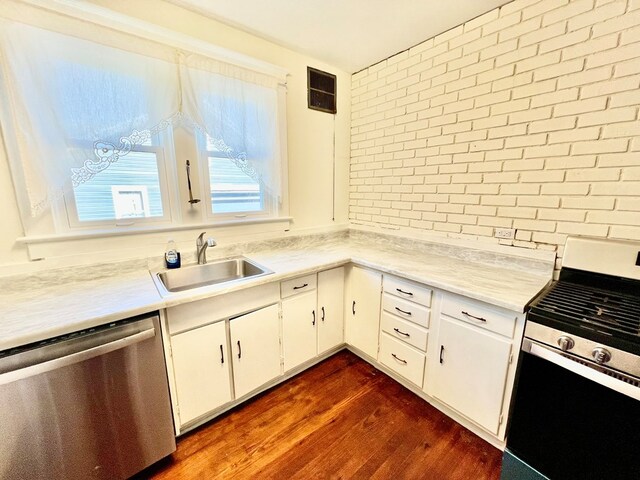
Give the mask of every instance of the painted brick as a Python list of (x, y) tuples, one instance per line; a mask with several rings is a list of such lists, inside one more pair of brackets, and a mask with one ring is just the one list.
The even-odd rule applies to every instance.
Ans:
[(568, 88), (592, 83), (608, 79), (612, 76), (612, 72), (613, 70), (611, 66), (604, 66), (602, 67), (593, 69), (570, 74), (563, 76), (558, 79), (558, 89)]
[(538, 121), (530, 123), (529, 128), (529, 133), (549, 132), (553, 131), (570, 129), (575, 127), (576, 123), (576, 117), (564, 117), (562, 118), (554, 118), (554, 119)]
[(584, 59), (575, 59), (568, 61), (564, 61), (557, 65), (552, 65), (542, 68), (538, 68), (534, 73), (534, 81), (540, 81), (549, 78), (554, 78), (581, 71), (584, 65)]
[(589, 54), (614, 48), (617, 46), (618, 38), (618, 34), (614, 33), (600, 38), (590, 40), (580, 44), (565, 48), (562, 51), (562, 58), (567, 60), (585, 56)]
[(618, 122), (627, 122), (636, 119), (636, 109), (633, 107), (620, 107), (622, 108), (609, 109), (603, 112), (595, 112), (582, 114), (578, 116), (578, 126), (607, 125)]
[[(562, 35), (556, 36), (540, 43), (539, 50), (540, 54), (563, 48), (583, 42), (589, 38), (590, 31), (587, 27), (582, 29)], [(562, 24), (557, 24), (549, 28), (562, 28), (562, 33), (564, 33), (564, 29)]]
[(601, 82), (594, 85), (588, 85), (580, 90), (580, 94), (581, 98), (586, 98), (597, 97), (601, 95), (607, 95), (611, 93), (622, 92), (629, 90), (637, 90), (640, 86), (640, 81), (639, 77), (625, 77), (627, 78), (622, 78), (605, 82)]
[[(565, 23), (556, 23), (522, 36), (519, 40), (520, 47), (536, 44), (559, 36), (565, 33)], [(544, 53), (542, 50), (540, 53)]]
[(573, 101), (578, 99), (579, 92), (579, 88), (571, 88), (569, 89), (565, 89), (550, 93), (542, 95), (537, 96), (532, 99), (531, 107), (534, 108), (549, 105), (553, 105), (564, 102)]
[(623, 1), (615, 1), (574, 17), (568, 20), (568, 29), (571, 31), (592, 25), (623, 14), (625, 11), (626, 5), (626, 1), (622, 0)]
[(604, 110), (606, 107), (607, 101), (607, 97), (597, 97), (590, 99), (564, 103), (555, 105), (553, 115), (557, 117)]
[(596, 37), (624, 30), (636, 26), (640, 24), (640, 11), (633, 11), (606, 21), (593, 26), (592, 33), (592, 37)]
[(568, 130), (549, 133), (548, 144), (565, 143), (569, 143), (588, 140), (598, 140), (600, 133), (600, 127), (592, 127), (590, 128), (581, 128), (573, 130)]
[(564, 6), (549, 12), (544, 15), (541, 23), (546, 26), (559, 21), (574, 17), (593, 8), (593, 0), (573, 0)]
[[(552, 107), (543, 107), (510, 114), (509, 117), (509, 123), (511, 124), (524, 123), (543, 119), (547, 119), (552, 117)], [(535, 101), (535, 98), (532, 100)]]
[[(640, 121), (637, 114), (640, 101), (640, 0), (516, 0), (353, 75), (351, 85), (351, 147), (349, 220), (363, 225), (434, 231), (437, 235), (473, 239), (517, 247), (563, 252), (563, 245), (569, 233), (640, 239)], [(518, 228), (516, 239), (500, 242), (492, 236), (494, 228)]]

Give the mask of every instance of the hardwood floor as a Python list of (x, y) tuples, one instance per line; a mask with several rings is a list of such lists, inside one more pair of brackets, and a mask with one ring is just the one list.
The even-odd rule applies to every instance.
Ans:
[(351, 353), (344, 351), (179, 439), (177, 451), (168, 459), (163, 460), (143, 473), (139, 478), (170, 479), (249, 479), (466, 479), (499, 479), (502, 453), (467, 430), (391, 379)]

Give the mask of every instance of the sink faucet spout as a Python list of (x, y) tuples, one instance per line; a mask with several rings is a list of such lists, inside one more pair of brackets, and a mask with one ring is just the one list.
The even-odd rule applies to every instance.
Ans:
[(203, 265), (207, 263), (206, 254), (207, 247), (213, 247), (217, 245), (216, 241), (210, 237), (204, 242), (204, 236), (207, 232), (202, 232), (198, 237), (196, 241), (197, 255), (197, 264)]

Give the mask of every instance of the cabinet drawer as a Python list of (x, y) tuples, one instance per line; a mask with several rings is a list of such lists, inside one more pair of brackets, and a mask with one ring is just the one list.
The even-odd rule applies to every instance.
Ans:
[(429, 322), (430, 310), (425, 307), (403, 299), (384, 293), (383, 296), (383, 309), (404, 319), (408, 320), (426, 328), (429, 328)]
[(379, 361), (405, 378), (415, 384), (421, 387), (423, 382), (425, 359), (425, 355), (422, 353), (383, 332), (380, 339), (381, 340), (379, 356)]
[(381, 329), (393, 337), (401, 340), (425, 352), (427, 347), (428, 331), (420, 327), (413, 323), (409, 322), (390, 314), (387, 312), (382, 312), (381, 321)]
[(442, 305), (442, 313), (457, 319), (497, 333), (506, 337), (512, 338), (517, 317), (517, 313), (499, 309), (481, 303), (456, 297), (444, 295)]
[(416, 284), (396, 277), (386, 275), (384, 276), (383, 287), (384, 291), (401, 298), (407, 299), (422, 305), (429, 307), (431, 304), (432, 291), (428, 288)]
[(304, 276), (281, 282), (281, 297), (286, 298), (296, 294), (305, 292), (316, 289), (317, 282), (317, 278), (316, 274), (313, 274)]

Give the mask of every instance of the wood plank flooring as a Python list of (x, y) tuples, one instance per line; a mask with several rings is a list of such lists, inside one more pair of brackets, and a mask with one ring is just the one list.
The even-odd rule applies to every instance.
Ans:
[(170, 479), (406, 479), (499, 479), (502, 453), (467, 430), (391, 379), (351, 353), (343, 351), (292, 379), (272, 389), (179, 439), (177, 450), (172, 456), (147, 469), (139, 478)]

